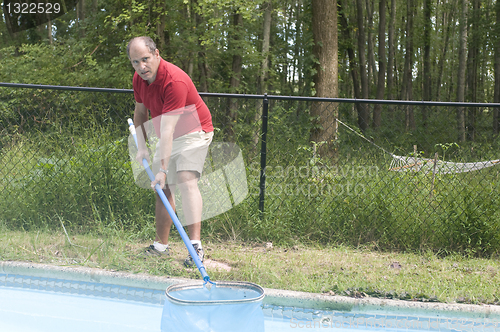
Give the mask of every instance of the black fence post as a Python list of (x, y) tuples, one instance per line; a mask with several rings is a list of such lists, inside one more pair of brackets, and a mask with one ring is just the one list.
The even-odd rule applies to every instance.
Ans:
[(268, 116), (269, 100), (266, 93), (263, 100), (262, 122), (261, 143), (261, 159), (260, 182), (260, 192), (259, 205), (260, 217), (263, 218), (264, 212), (265, 191), (266, 169), (267, 140), (268, 120)]

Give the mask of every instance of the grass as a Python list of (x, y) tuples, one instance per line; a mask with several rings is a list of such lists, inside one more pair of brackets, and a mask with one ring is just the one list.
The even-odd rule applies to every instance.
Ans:
[[(248, 155), (247, 166), (248, 199), (226, 214), (226, 220), (220, 217), (210, 225), (208, 234), (232, 233), (228, 237), (241, 240), (256, 239), (263, 242), (271, 241), (281, 245), (293, 245), (297, 242), (329, 244), (342, 243), (356, 248), (367, 243), (376, 243), (382, 250), (442, 250), (480, 257), (495, 257), (500, 255), (500, 212), (497, 207), (500, 196), (500, 174), (495, 167), (475, 172), (437, 175), (409, 172), (400, 173), (387, 170), (390, 160), (374, 147), (362, 142), (339, 142), (339, 161), (335, 163), (327, 158), (320, 159), (314, 152), (314, 145), (295, 138), (290, 140), (272, 140), (269, 163), (266, 169), (266, 193), (264, 218), (260, 218), (258, 209), (260, 189), (260, 163), (253, 159), (248, 142), (243, 145), (244, 155)], [(91, 229), (105, 223), (136, 231), (143, 229), (148, 222), (154, 209), (154, 197), (134, 184), (128, 152), (128, 143), (125, 135), (117, 129), (120, 125), (103, 126), (96, 120), (89, 123), (90, 131), (73, 124), (63, 132), (53, 129), (12, 135), (12, 141), (4, 147), (0, 158), (0, 186), (0, 219), (11, 229), (36, 230), (46, 226), (55, 229), (60, 228), (59, 217), (66, 219), (71, 227)], [(214, 203), (216, 197), (210, 196), (205, 200)]]
[[(236, 241), (220, 241), (214, 238), (204, 239), (206, 258), (230, 266), (231, 271), (206, 267), (212, 280), (234, 280), (254, 282), (264, 287), (344, 296), (390, 298), (417, 301), (431, 301), (449, 303), (500, 304), (500, 261), (496, 259), (469, 258), (451, 255), (443, 257), (430, 252), (412, 253), (381, 252), (373, 248), (353, 248), (338, 246), (299, 245), (280, 247), (267, 243), (252, 243)], [(152, 242), (147, 238), (155, 233), (152, 227), (141, 233), (134, 233), (114, 228), (107, 228), (97, 232), (74, 234), (69, 230), (57, 232), (40, 230), (27, 232), (10, 230), (3, 227), (0, 236), (0, 260), (12, 260), (66, 266), (82, 266), (133, 273), (146, 273), (152, 275), (200, 279), (197, 269), (184, 269), (182, 262), (187, 252), (180, 238), (174, 234), (171, 239), (172, 255), (168, 258), (145, 258), (140, 255), (143, 249)]]
[[(274, 116), (271, 121), (283, 121), (273, 132), (283, 139), (269, 139), (269, 159), (265, 218), (258, 218), (257, 209), (261, 164), (248, 163), (249, 188), (253, 197), (229, 212), (206, 223), (204, 242), (207, 258), (231, 266), (231, 271), (207, 269), (212, 279), (253, 281), (264, 287), (360, 297), (368, 296), (423, 301), (500, 304), (500, 261), (500, 215), (497, 205), (500, 186), (498, 170), (493, 168), (474, 173), (436, 176), (435, 181), (428, 175), (386, 171), (388, 162), (379, 151), (363, 142), (351, 141), (347, 135), (340, 135), (339, 154), (343, 158), (339, 172), (328, 172), (319, 177), (308, 171), (327, 164), (315, 156), (309, 142), (303, 140), (310, 127), (290, 126), (285, 117)], [(178, 237), (172, 237), (173, 256), (167, 259), (145, 259), (139, 255), (154, 235), (152, 224), (153, 196), (134, 186), (127, 153), (127, 143), (119, 123), (103, 125), (97, 120), (86, 122), (67, 120), (73, 126), (63, 132), (58, 128), (42, 128), (22, 135), (16, 132), (3, 148), (0, 166), (0, 260), (13, 260), (71, 266), (85, 266), (111, 270), (177, 277), (199, 278), (198, 271), (181, 267), (187, 251)], [(249, 137), (243, 148), (249, 156), (256, 152)], [(410, 136), (404, 146), (412, 146), (414, 139)], [(497, 150), (494, 145), (484, 150), (493, 153)], [(331, 189), (323, 193), (317, 189), (326, 187)], [(273, 248), (265, 245), (272, 240)]]

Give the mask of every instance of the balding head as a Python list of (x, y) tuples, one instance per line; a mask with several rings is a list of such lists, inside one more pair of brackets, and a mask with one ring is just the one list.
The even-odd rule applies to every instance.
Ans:
[(130, 50), (132, 46), (136, 43), (140, 43), (144, 45), (149, 50), (151, 54), (154, 54), (156, 49), (156, 45), (154, 41), (149, 37), (145, 36), (139, 36), (141, 37), (136, 37), (131, 39), (128, 44), (127, 47), (127, 54), (130, 59)]

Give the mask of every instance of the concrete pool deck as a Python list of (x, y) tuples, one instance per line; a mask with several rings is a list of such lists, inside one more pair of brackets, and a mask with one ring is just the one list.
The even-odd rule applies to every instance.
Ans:
[[(429, 313), (439, 312), (450, 317), (471, 318), (486, 318), (500, 321), (500, 306), (489, 305), (450, 304), (442, 303), (409, 301), (373, 298), (369, 297), (361, 298), (353, 298), (349, 297), (273, 289), (265, 288), (265, 297), (262, 304), (283, 307), (291, 307), (350, 312), (373, 312), (382, 311), (396, 314)], [(173, 284), (188, 282), (193, 282), (192, 278), (188, 279), (152, 276), (144, 274), (136, 274), (82, 267), (73, 267), (57, 266), (33, 263), (12, 261), (0, 261), (0, 274), (26, 275), (35, 277), (65, 279), (84, 282), (112, 284), (122, 286), (162, 290)]]

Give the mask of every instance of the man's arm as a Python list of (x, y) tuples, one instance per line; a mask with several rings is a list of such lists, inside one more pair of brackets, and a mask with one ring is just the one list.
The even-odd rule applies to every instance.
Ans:
[[(181, 115), (170, 115), (168, 113), (161, 115), (161, 122), (160, 127), (161, 135), (159, 144), (161, 163), (161, 169), (168, 170), (168, 165), (172, 151), (173, 141), (173, 137), (176, 126), (179, 119)], [(156, 175), (155, 179), (152, 183), (153, 189), (155, 185), (158, 182), (163, 189), (166, 180), (166, 173), (161, 172)]]
[(145, 157), (149, 163), (149, 153), (146, 146), (147, 134), (143, 125), (143, 124), (149, 120), (149, 113), (146, 107), (141, 103), (136, 103), (134, 113), (134, 124), (136, 128), (140, 128), (136, 131), (139, 135), (137, 136), (138, 144), (138, 151), (136, 159), (140, 164)]

